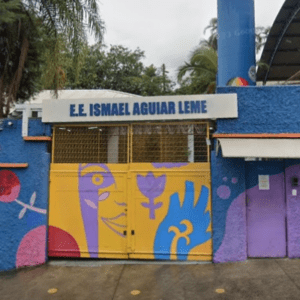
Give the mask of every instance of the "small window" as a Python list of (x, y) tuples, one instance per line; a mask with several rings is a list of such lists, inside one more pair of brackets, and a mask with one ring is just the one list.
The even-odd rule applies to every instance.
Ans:
[(36, 111), (32, 111), (32, 118), (38, 118), (38, 112)]

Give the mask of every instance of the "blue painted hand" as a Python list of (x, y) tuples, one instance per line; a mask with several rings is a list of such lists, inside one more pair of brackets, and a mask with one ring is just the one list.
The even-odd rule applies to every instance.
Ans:
[(155, 259), (172, 259), (187, 260), (188, 255), (192, 248), (208, 241), (211, 237), (211, 232), (206, 232), (210, 223), (210, 213), (206, 211), (209, 197), (209, 190), (206, 186), (202, 186), (201, 193), (196, 204), (194, 205), (195, 190), (194, 192), (194, 183), (186, 180), (186, 185), (184, 201), (181, 207), (178, 193), (173, 194), (170, 198), (169, 210), (164, 220), (162, 221), (157, 230), (154, 245)]

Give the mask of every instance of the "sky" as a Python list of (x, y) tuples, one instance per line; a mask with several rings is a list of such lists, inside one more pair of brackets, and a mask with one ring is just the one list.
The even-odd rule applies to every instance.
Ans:
[[(142, 62), (147, 66), (153, 64), (159, 68), (164, 62), (173, 80), (175, 80), (177, 68), (187, 62), (190, 52), (198, 46), (201, 39), (210, 37), (208, 31), (205, 36), (203, 31), (213, 17), (217, 17), (217, 0), (98, 0), (100, 11), (100, 15), (105, 23), (106, 31), (104, 37), (104, 42), (107, 46), (114, 45), (122, 45), (134, 51), (138, 47), (145, 52), (146, 57)], [(284, 0), (255, 0), (255, 18), (256, 26), (271, 26), (284, 2)], [(93, 43), (91, 38), (88, 43)]]

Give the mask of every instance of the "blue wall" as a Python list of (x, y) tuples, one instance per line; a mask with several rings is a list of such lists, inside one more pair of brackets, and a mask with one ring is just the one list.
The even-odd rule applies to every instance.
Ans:
[(217, 92), (222, 94), (231, 93), (237, 93), (238, 97), (238, 119), (223, 119), (217, 121), (217, 133), (300, 133), (300, 86), (273, 86), (271, 87), (234, 87), (218, 88)]
[[(0, 168), (0, 270), (6, 270), (21, 266), (41, 264), (46, 261), (46, 232), (48, 200), (48, 175), (49, 171), (50, 155), (47, 151), (47, 142), (40, 142), (24, 141), (21, 135), (22, 127), (22, 120), (4, 120), (3, 129), (0, 133), (0, 163), (29, 163), (28, 168)], [(32, 135), (50, 135), (50, 126), (42, 124), (40, 120), (32, 118), (29, 122), (29, 133)], [(29, 205), (26, 210), (23, 205)]]
[[(242, 159), (235, 159), (223, 158), (220, 149), (218, 156), (214, 150), (211, 156), (212, 180), (212, 203), (213, 225), (213, 258), (215, 262), (239, 261), (247, 259), (247, 248), (246, 196), (247, 190), (258, 185), (258, 174), (251, 176), (256, 179), (245, 187), (245, 167), (259, 164), (263, 166), (264, 162), (246, 162)], [(300, 86), (274, 86), (270, 87), (234, 87), (218, 88), (217, 93), (234, 93), (238, 94), (238, 119), (223, 119), (217, 120), (217, 133), (300, 133)], [(300, 160), (284, 160), (284, 167), (286, 178), (286, 183), (288, 235), (288, 257), (300, 257), (300, 246), (299, 242), (300, 232), (299, 197), (291, 197), (291, 176), (295, 175), (300, 176)], [(278, 173), (278, 168), (274, 168), (274, 175)], [(273, 161), (275, 167), (280, 162)]]

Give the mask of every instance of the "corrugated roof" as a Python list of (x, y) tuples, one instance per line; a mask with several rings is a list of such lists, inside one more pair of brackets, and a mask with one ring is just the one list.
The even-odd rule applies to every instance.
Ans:
[[(89, 99), (110, 98), (133, 97), (137, 97), (139, 96), (133, 94), (116, 91), (110, 90), (62, 90), (58, 92), (58, 97), (57, 99)], [(41, 92), (37, 95), (29, 100), (29, 103), (42, 103), (43, 100), (48, 99), (56, 99), (53, 93), (53, 91), (47, 90)]]
[(300, 71), (300, 0), (286, 0), (281, 9), (272, 27), (263, 51), (261, 58), (262, 61), (268, 64), (269, 68), (268, 70), (260, 68), (258, 69), (257, 80), (265, 82), (270, 81), (284, 81), (288, 79), (299, 71)]

